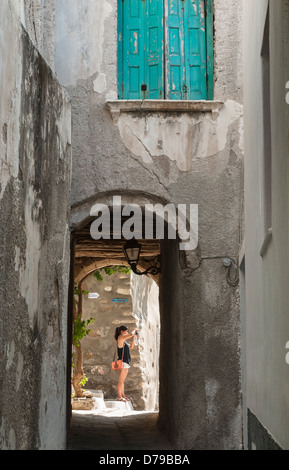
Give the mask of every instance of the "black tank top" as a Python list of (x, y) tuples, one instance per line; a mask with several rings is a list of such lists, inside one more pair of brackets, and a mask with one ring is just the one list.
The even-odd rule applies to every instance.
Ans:
[(127, 363), (129, 366), (131, 362), (130, 349), (127, 343), (125, 341), (124, 346), (124, 354), (123, 352), (123, 348), (119, 348), (118, 346), (118, 359), (121, 360), (122, 358), (122, 353), (123, 355), (123, 362)]

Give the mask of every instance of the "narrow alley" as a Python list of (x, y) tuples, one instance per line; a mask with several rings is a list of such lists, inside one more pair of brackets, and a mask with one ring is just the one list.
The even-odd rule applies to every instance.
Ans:
[(157, 426), (158, 413), (154, 412), (115, 412), (102, 414), (85, 411), (79, 412), (73, 411), (72, 426), (68, 441), (68, 450), (174, 450), (166, 438), (160, 431)]
[[(289, 0), (0, 0), (0, 450), (109, 450), (130, 451), (255, 450), (289, 450), (289, 32)], [(126, 401), (127, 397), (133, 401), (133, 410)]]

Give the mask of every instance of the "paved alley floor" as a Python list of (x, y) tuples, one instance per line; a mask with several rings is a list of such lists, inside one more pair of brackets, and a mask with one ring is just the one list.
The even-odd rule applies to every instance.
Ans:
[(104, 412), (94, 411), (73, 411), (71, 432), (68, 444), (68, 450), (173, 450), (166, 437), (160, 431), (157, 426), (158, 413), (129, 411), (109, 410)]

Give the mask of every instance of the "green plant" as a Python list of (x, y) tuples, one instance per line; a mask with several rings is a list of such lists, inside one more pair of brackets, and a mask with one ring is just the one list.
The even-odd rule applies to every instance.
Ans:
[(80, 316), (78, 316), (75, 321), (74, 323), (73, 338), (73, 344), (78, 347), (79, 347), (79, 342), (81, 339), (89, 334), (90, 330), (88, 326), (95, 322), (95, 319), (91, 318), (87, 320), (82, 320)]
[[(76, 287), (75, 285), (74, 290), (74, 297), (76, 305), (78, 304), (78, 302), (77, 295), (78, 297), (80, 293), (77, 285)], [(90, 292), (82, 289), (81, 294), (84, 295), (88, 295), (89, 293)]]
[(88, 379), (85, 374), (82, 379), (79, 383), (79, 386), (80, 384), (83, 388), (88, 381)]
[(103, 276), (102, 278), (101, 272), (103, 272), (108, 275), (112, 275), (117, 272), (118, 273), (122, 273), (127, 274), (131, 272), (131, 268), (126, 266), (113, 266), (109, 267), (104, 267), (99, 270), (95, 271), (93, 275), (99, 282), (103, 281)]

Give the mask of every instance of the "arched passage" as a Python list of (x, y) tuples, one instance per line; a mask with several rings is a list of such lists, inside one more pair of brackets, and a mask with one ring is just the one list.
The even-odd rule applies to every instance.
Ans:
[[(94, 218), (91, 214), (91, 208), (97, 204), (106, 204), (112, 211), (113, 199), (113, 194), (101, 196), (78, 207), (72, 210), (72, 214), (71, 223), (73, 235), (74, 257), (74, 277), (73, 284), (81, 288), (82, 283), (95, 271), (107, 266), (124, 265), (128, 265), (123, 253), (123, 247), (125, 240), (114, 241), (112, 236), (110, 240), (92, 240), (89, 228)], [(151, 240), (141, 239), (142, 253), (138, 266), (139, 271), (144, 271), (156, 257), (161, 255), (161, 245), (166, 241), (154, 239)], [(122, 194), (122, 205), (134, 204), (139, 206), (144, 214), (145, 207), (149, 204), (155, 205), (159, 204), (164, 207), (168, 207), (169, 202), (152, 196), (140, 194), (132, 195), (126, 195)], [(168, 213), (164, 213), (164, 236), (167, 237), (168, 233), (168, 221), (169, 217)], [(159, 286), (162, 273), (159, 275), (149, 275)], [(160, 421), (167, 432), (169, 424), (160, 419)], [(160, 413), (162, 408), (166, 411), (166, 406), (160, 403)], [(156, 223), (156, 217), (153, 221), (149, 220), (154, 224)], [(168, 413), (164, 410), (163, 417)], [(172, 241), (177, 245), (177, 239)], [(122, 225), (126, 219), (123, 217)], [(163, 388), (168, 387), (165, 383)], [(159, 361), (158, 357), (154, 360)], [(167, 318), (164, 322), (168, 322)], [(163, 399), (166, 399), (163, 394)], [(161, 325), (159, 325), (161, 331)]]
[[(223, 448), (225, 438), (230, 442), (232, 426), (240, 417), (238, 392), (232, 395), (232, 390), (238, 390), (239, 378), (236, 356), (236, 342), (234, 336), (234, 325), (227, 321), (237, 294), (234, 288), (227, 285), (226, 272), (220, 256), (202, 256), (200, 247), (193, 251), (181, 251), (178, 239), (169, 239), (167, 229), (164, 238), (158, 241), (161, 258), (161, 272), (158, 280), (160, 292), (160, 328), (161, 332), (159, 365), (160, 372), (159, 415), (158, 424), (168, 437), (176, 449)], [(106, 204), (112, 211), (113, 193), (97, 197), (72, 210), (71, 225), (74, 237), (75, 262), (75, 275), (77, 280), (104, 265), (125, 263), (122, 250), (125, 240), (106, 240), (92, 243), (91, 238), (86, 261), (77, 256), (83, 234), (90, 235), (87, 230), (93, 219), (90, 212), (93, 205), (97, 203)], [(122, 204), (137, 204), (143, 211), (146, 204), (161, 204), (165, 205), (169, 203), (153, 196), (136, 193), (122, 196)], [(156, 255), (156, 240), (146, 240), (148, 250), (151, 242), (152, 250), (150, 257), (148, 252), (140, 264), (144, 268)], [(96, 256), (90, 256), (95, 248)], [(104, 246), (104, 252), (99, 256)]]

